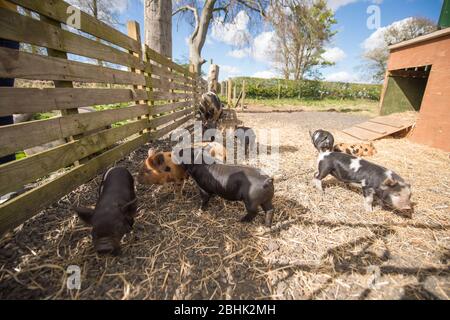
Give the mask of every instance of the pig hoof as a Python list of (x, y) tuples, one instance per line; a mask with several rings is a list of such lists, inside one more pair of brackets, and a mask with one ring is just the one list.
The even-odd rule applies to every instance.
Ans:
[(312, 182), (312, 183), (316, 189), (323, 193), (324, 192), (323, 188), (322, 183), (321, 181), (317, 179), (313, 179)]

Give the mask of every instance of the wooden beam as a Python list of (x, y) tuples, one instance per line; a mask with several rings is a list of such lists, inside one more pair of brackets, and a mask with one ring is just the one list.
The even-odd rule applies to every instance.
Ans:
[(146, 83), (144, 76), (125, 71), (68, 60), (43, 56), (27, 53), (5, 48), (0, 48), (0, 78), (16, 78), (34, 80), (76, 81), (78, 82), (95, 83), (130, 84), (144, 85)]
[(154, 141), (159, 139), (166, 135), (175, 130), (185, 123), (193, 118), (192, 114), (189, 115), (176, 121), (175, 122), (165, 127), (154, 132), (152, 132), (151, 137), (151, 141)]
[(74, 108), (98, 105), (121, 103), (147, 99), (147, 92), (143, 89), (131, 90), (133, 89), (96, 89), (74, 88), (47, 88), (43, 89), (31, 88), (0, 88), (0, 116), (12, 114), (46, 112), (56, 110), (64, 110)]
[(160, 105), (152, 107), (150, 111), (150, 115), (153, 116), (158, 114), (167, 113), (179, 109), (193, 106), (193, 102), (194, 101), (190, 100), (189, 101), (185, 101)]
[(179, 111), (169, 114), (169, 115), (156, 118), (150, 120), (150, 127), (154, 129), (155, 129), (163, 125), (182, 117), (187, 115), (193, 113), (194, 109), (195, 108), (190, 108)]
[(136, 105), (134, 106), (118, 109), (101, 111), (89, 113), (69, 115), (70, 116), (52, 118), (47, 120), (41, 120), (5, 126), (0, 127), (0, 156), (9, 154), (32, 147), (37, 146), (53, 141), (76, 135), (107, 126), (117, 122), (135, 118), (149, 113), (147, 105)]
[[(96, 19), (91, 15), (81, 11), (80, 20), (81, 23), (80, 30), (96, 37), (102, 39), (131, 51), (138, 52), (142, 50), (139, 43), (124, 34), (101, 21)], [(7, 0), (20, 6), (57, 21), (66, 24), (67, 24), (69, 4), (61, 0), (44, 1), (28, 0)]]
[(12, 162), (0, 166), (0, 194), (5, 194), (17, 190), (26, 184), (32, 182), (57, 170), (68, 166), (78, 161), (104, 149), (143, 130), (148, 127), (148, 120), (140, 120), (135, 122), (125, 124), (125, 125), (96, 133), (46, 151)]
[(0, 9), (0, 38), (33, 44), (55, 50), (62, 51), (100, 60), (131, 67), (142, 70), (144, 67), (143, 63), (140, 59), (120, 50), (99, 42), (84, 37), (51, 25), (47, 23), (23, 16), (5, 9)]

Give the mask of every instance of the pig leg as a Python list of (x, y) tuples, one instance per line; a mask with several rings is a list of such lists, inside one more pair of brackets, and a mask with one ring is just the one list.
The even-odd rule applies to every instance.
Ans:
[(211, 197), (211, 194), (210, 194), (199, 187), (200, 196), (202, 201), (200, 209), (203, 210), (205, 210), (207, 207), (209, 201)]
[(247, 211), (247, 215), (242, 218), (241, 221), (242, 222), (252, 222), (257, 215), (258, 211), (258, 206), (253, 205), (248, 202), (245, 202), (245, 206)]
[(328, 166), (322, 161), (319, 164), (318, 172), (314, 175), (313, 184), (319, 191), (323, 192), (322, 180), (331, 173), (331, 168)]
[(174, 186), (174, 193), (175, 199), (176, 201), (180, 201), (182, 199), (182, 195), (184, 184), (181, 182), (176, 182)]
[(272, 224), (274, 210), (273, 205), (271, 201), (270, 201), (261, 205), (261, 206), (265, 213), (265, 225), (270, 228)]
[(374, 193), (375, 193), (373, 189), (371, 188), (363, 188), (364, 202), (364, 207), (367, 213), (368, 212), (372, 212), (373, 210)]

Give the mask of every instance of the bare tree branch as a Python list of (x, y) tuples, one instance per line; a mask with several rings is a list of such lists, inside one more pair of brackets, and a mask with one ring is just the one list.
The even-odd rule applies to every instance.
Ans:
[(259, 12), (260, 13), (262, 17), (266, 17), (265, 9), (264, 8), (261, 2), (261, 1), (242, 0), (237, 0), (237, 2), (244, 6), (253, 11)]
[(190, 37), (192, 39), (194, 39), (198, 33), (200, 25), (199, 18), (199, 16), (197, 8), (194, 7), (189, 5), (186, 5), (179, 8), (172, 13), (172, 16), (176, 16), (175, 15), (181, 12), (188, 11), (188, 10), (192, 11), (195, 19), (195, 23), (194, 30)]

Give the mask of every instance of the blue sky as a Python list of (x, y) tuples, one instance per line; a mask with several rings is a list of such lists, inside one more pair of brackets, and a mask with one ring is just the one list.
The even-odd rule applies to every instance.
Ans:
[[(328, 0), (330, 6), (334, 11), (338, 22), (335, 28), (338, 32), (328, 47), (327, 57), (337, 62), (335, 66), (320, 69), (324, 78), (328, 80), (359, 82), (365, 82), (363, 63), (361, 57), (365, 49), (372, 44), (380, 40), (383, 28), (404, 19), (417, 16), (426, 17), (436, 22), (438, 20), (443, 0)], [(221, 66), (220, 79), (225, 79), (230, 76), (258, 76), (269, 77), (277, 75), (271, 64), (269, 56), (264, 53), (269, 42), (271, 33), (267, 26), (255, 34), (248, 33), (248, 18), (241, 14), (233, 24), (225, 26), (221, 25), (213, 26), (210, 31), (202, 54), (206, 60), (213, 59), (215, 63)], [(186, 39), (192, 30), (191, 26), (184, 21), (174, 16), (173, 25), (173, 59), (184, 60), (188, 57), (188, 50)], [(144, 22), (143, 0), (128, 0), (128, 4), (120, 9), (120, 21), (135, 20), (140, 23), (143, 35)], [(379, 7), (381, 15), (380, 30), (370, 30), (367, 26), (367, 21), (369, 17), (367, 10), (370, 5), (375, 5)], [(209, 63), (204, 66), (204, 70), (208, 69)]]

